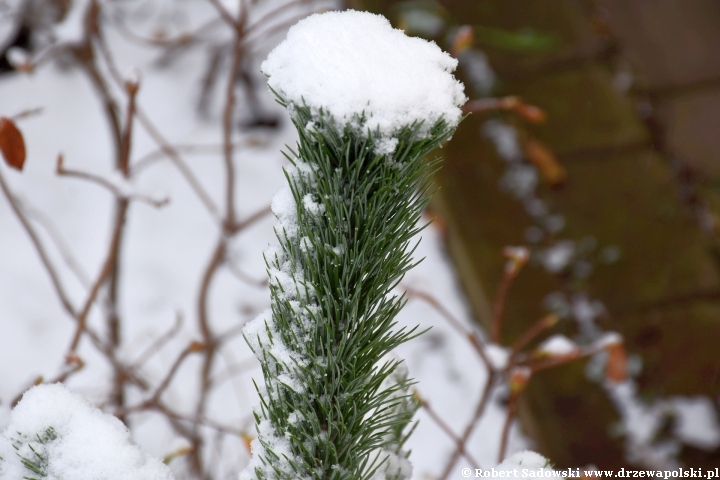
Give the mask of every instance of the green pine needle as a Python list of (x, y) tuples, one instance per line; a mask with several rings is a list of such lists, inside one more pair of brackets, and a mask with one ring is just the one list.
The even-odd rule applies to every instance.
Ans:
[[(42, 435), (37, 434), (35, 441), (31, 440), (20, 432), (17, 432), (18, 437), (14, 440), (12, 445), (17, 452), (22, 464), (30, 474), (36, 475), (22, 477), (27, 480), (40, 480), (48, 476), (48, 471), (49, 457), (47, 451), (48, 444), (57, 439), (57, 434), (53, 427), (48, 427)], [(24, 456), (19, 452), (26, 444), (32, 453), (32, 456)]]

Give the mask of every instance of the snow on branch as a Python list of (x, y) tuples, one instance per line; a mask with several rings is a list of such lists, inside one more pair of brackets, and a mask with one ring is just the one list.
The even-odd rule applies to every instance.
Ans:
[[(401, 30), (393, 29), (385, 17), (365, 12), (345, 11), (311, 15), (291, 28), (286, 39), (271, 52), (261, 69), (269, 78), (267, 85), (293, 106), (309, 106), (314, 113), (320, 110), (333, 117), (340, 125), (358, 122), (358, 115), (364, 113), (365, 117), (356, 125), (364, 130), (379, 134), (389, 140), (395, 138), (402, 128), (421, 123), (420, 138), (426, 137), (435, 123), (442, 119), (451, 128), (456, 127), (462, 115), (460, 106), (465, 103), (464, 87), (452, 74), (458, 62), (435, 44), (416, 37), (408, 37)], [(388, 154), (397, 141), (389, 141)]]
[(71, 392), (62, 384), (38, 385), (27, 391), (12, 412), (10, 423), (0, 436), (0, 479), (16, 480), (22, 478), (56, 480), (172, 480), (173, 476), (166, 465), (145, 453), (135, 444), (127, 428), (116, 417), (102, 412), (82, 397)]

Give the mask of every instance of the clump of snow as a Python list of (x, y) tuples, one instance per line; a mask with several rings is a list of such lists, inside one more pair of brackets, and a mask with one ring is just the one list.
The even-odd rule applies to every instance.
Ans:
[(303, 198), (303, 206), (310, 214), (314, 216), (318, 216), (324, 214), (325, 210), (325, 205), (315, 201), (312, 194), (308, 193)]
[(482, 52), (474, 48), (469, 48), (459, 53), (458, 57), (460, 64), (460, 68), (465, 71), (468, 78), (477, 94), (482, 97), (490, 96), (497, 81), (497, 78), (490, 65), (486, 55)]
[(549, 338), (538, 347), (538, 351), (546, 354), (555, 356), (572, 354), (578, 351), (578, 346), (568, 338), (560, 333)]
[[(269, 77), (268, 85), (293, 105), (310, 107), (314, 112), (324, 111), (342, 125), (354, 123), (360, 114), (365, 113), (363, 130), (379, 133), (381, 138), (391, 139), (402, 128), (418, 122), (422, 123), (421, 135), (425, 135), (437, 121), (443, 119), (452, 127), (457, 125), (462, 115), (459, 107), (466, 101), (463, 85), (452, 76), (458, 62), (435, 44), (419, 38), (408, 37), (400, 30), (394, 29), (384, 17), (366, 12), (351, 11), (335, 11), (312, 15), (300, 21), (290, 29), (285, 40), (272, 51), (260, 68)], [(380, 144), (380, 149), (387, 153), (395, 146), (390, 141)]]
[[(249, 464), (239, 475), (239, 480), (250, 480), (256, 478), (256, 469), (260, 470), (269, 478), (273, 478), (275, 472), (273, 467), (288, 474), (294, 470), (289, 459), (294, 458), (289, 440), (283, 436), (277, 435), (272, 425), (269, 420), (263, 419), (257, 424), (258, 437), (252, 440), (251, 444), (251, 448), (253, 455)], [(262, 441), (267, 443), (271, 449), (277, 456), (274, 466), (269, 465), (261, 460), (268, 454)]]
[(557, 242), (545, 250), (542, 255), (542, 262), (546, 270), (550, 273), (557, 273), (563, 270), (570, 262), (575, 254), (575, 247), (574, 242), (567, 240), (562, 240)]
[(396, 149), (399, 142), (398, 138), (385, 138), (380, 140), (377, 145), (375, 151), (379, 154), (390, 155), (395, 152)]
[(711, 400), (707, 397), (696, 396), (698, 397), (676, 397), (671, 399), (672, 406), (678, 421), (675, 430), (675, 435), (685, 443), (711, 452), (720, 445), (720, 427), (715, 408)]
[(597, 339), (594, 343), (595, 348), (604, 348), (612, 345), (623, 344), (623, 336), (616, 332), (605, 332), (602, 336)]
[(297, 234), (297, 206), (293, 195), (289, 185), (284, 185), (273, 198), (271, 204), (271, 209), (277, 220), (276, 228), (276, 232), (280, 233), (284, 232), (284, 236), (293, 237)]
[(489, 343), (484, 346), (486, 356), (492, 365), (494, 369), (498, 370), (502, 370), (506, 368), (508, 364), (510, 356), (510, 350), (501, 346), (493, 343)]
[(511, 472), (519, 468), (529, 471), (552, 471), (549, 460), (536, 452), (525, 450), (514, 454), (505, 459), (502, 463), (494, 468), (498, 471), (502, 471)]
[(522, 161), (523, 155), (517, 132), (514, 128), (498, 120), (492, 119), (484, 123), (482, 129), (482, 133), (494, 143), (500, 157), (504, 160), (512, 163)]
[(537, 169), (531, 165), (518, 163), (509, 166), (500, 181), (501, 188), (519, 199), (527, 198), (533, 195), (539, 182), (539, 175)]
[(577, 322), (582, 334), (589, 338), (593, 339), (597, 338), (601, 335), (601, 331), (595, 322), (596, 319), (606, 313), (606, 309), (603, 303), (598, 300), (590, 300), (586, 292), (577, 292), (573, 297), (571, 301), (570, 310), (571, 315)]
[(89, 0), (72, 1), (70, 10), (66, 15), (64, 20), (55, 28), (54, 33), (57, 41), (61, 43), (78, 43), (82, 41), (84, 33), (85, 14), (90, 3)]
[(135, 445), (127, 428), (116, 418), (102, 412), (81, 397), (71, 392), (61, 384), (35, 386), (26, 392), (11, 414), (10, 423), (0, 437), (0, 455), (3, 459), (0, 469), (0, 478), (14, 479), (27, 478), (30, 472), (22, 465), (21, 457), (36, 461), (38, 455), (42, 456), (47, 480), (71, 479), (76, 480), (169, 480), (173, 478), (169, 468), (160, 461), (149, 456)]

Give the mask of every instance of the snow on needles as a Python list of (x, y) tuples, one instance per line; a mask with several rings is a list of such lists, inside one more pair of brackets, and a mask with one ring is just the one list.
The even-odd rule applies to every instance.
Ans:
[(44, 471), (42, 477), (48, 480), (172, 480), (173, 476), (167, 466), (143, 452), (133, 441), (128, 430), (117, 418), (102, 412), (78, 395), (72, 393), (62, 384), (39, 385), (27, 391), (11, 414), (11, 422), (0, 437), (0, 479), (13, 479), (27, 478), (30, 473), (23, 465), (22, 458), (38, 462)]
[(380, 137), (391, 141), (396, 132), (416, 122), (422, 122), (421, 135), (425, 135), (438, 120), (443, 119), (452, 127), (457, 125), (461, 117), (460, 107), (466, 100), (463, 85), (452, 76), (458, 62), (434, 43), (418, 38), (408, 37), (400, 30), (392, 28), (388, 20), (377, 14), (350, 10), (339, 12), (335, 11), (312, 15), (299, 22), (290, 29), (285, 40), (272, 51), (260, 68), (269, 77), (268, 85), (291, 104), (310, 107), (314, 111), (323, 110), (341, 124), (352, 124), (363, 111), (366, 116), (362, 130), (379, 133)]

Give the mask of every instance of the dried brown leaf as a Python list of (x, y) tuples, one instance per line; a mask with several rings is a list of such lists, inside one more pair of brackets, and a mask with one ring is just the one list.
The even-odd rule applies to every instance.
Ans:
[(535, 165), (541, 173), (542, 178), (548, 182), (553, 187), (559, 187), (563, 185), (567, 177), (567, 172), (557, 159), (552, 151), (538, 140), (530, 138), (523, 145), (525, 155), (528, 161)]
[(606, 379), (614, 383), (619, 383), (625, 381), (627, 378), (627, 356), (624, 347), (622, 343), (615, 343), (607, 346), (608, 358), (606, 366)]
[(0, 117), (0, 149), (6, 162), (9, 166), (18, 170), (22, 170), (26, 159), (26, 153), (25, 144), (21, 133), (16, 126), (14, 122), (6, 117)]

